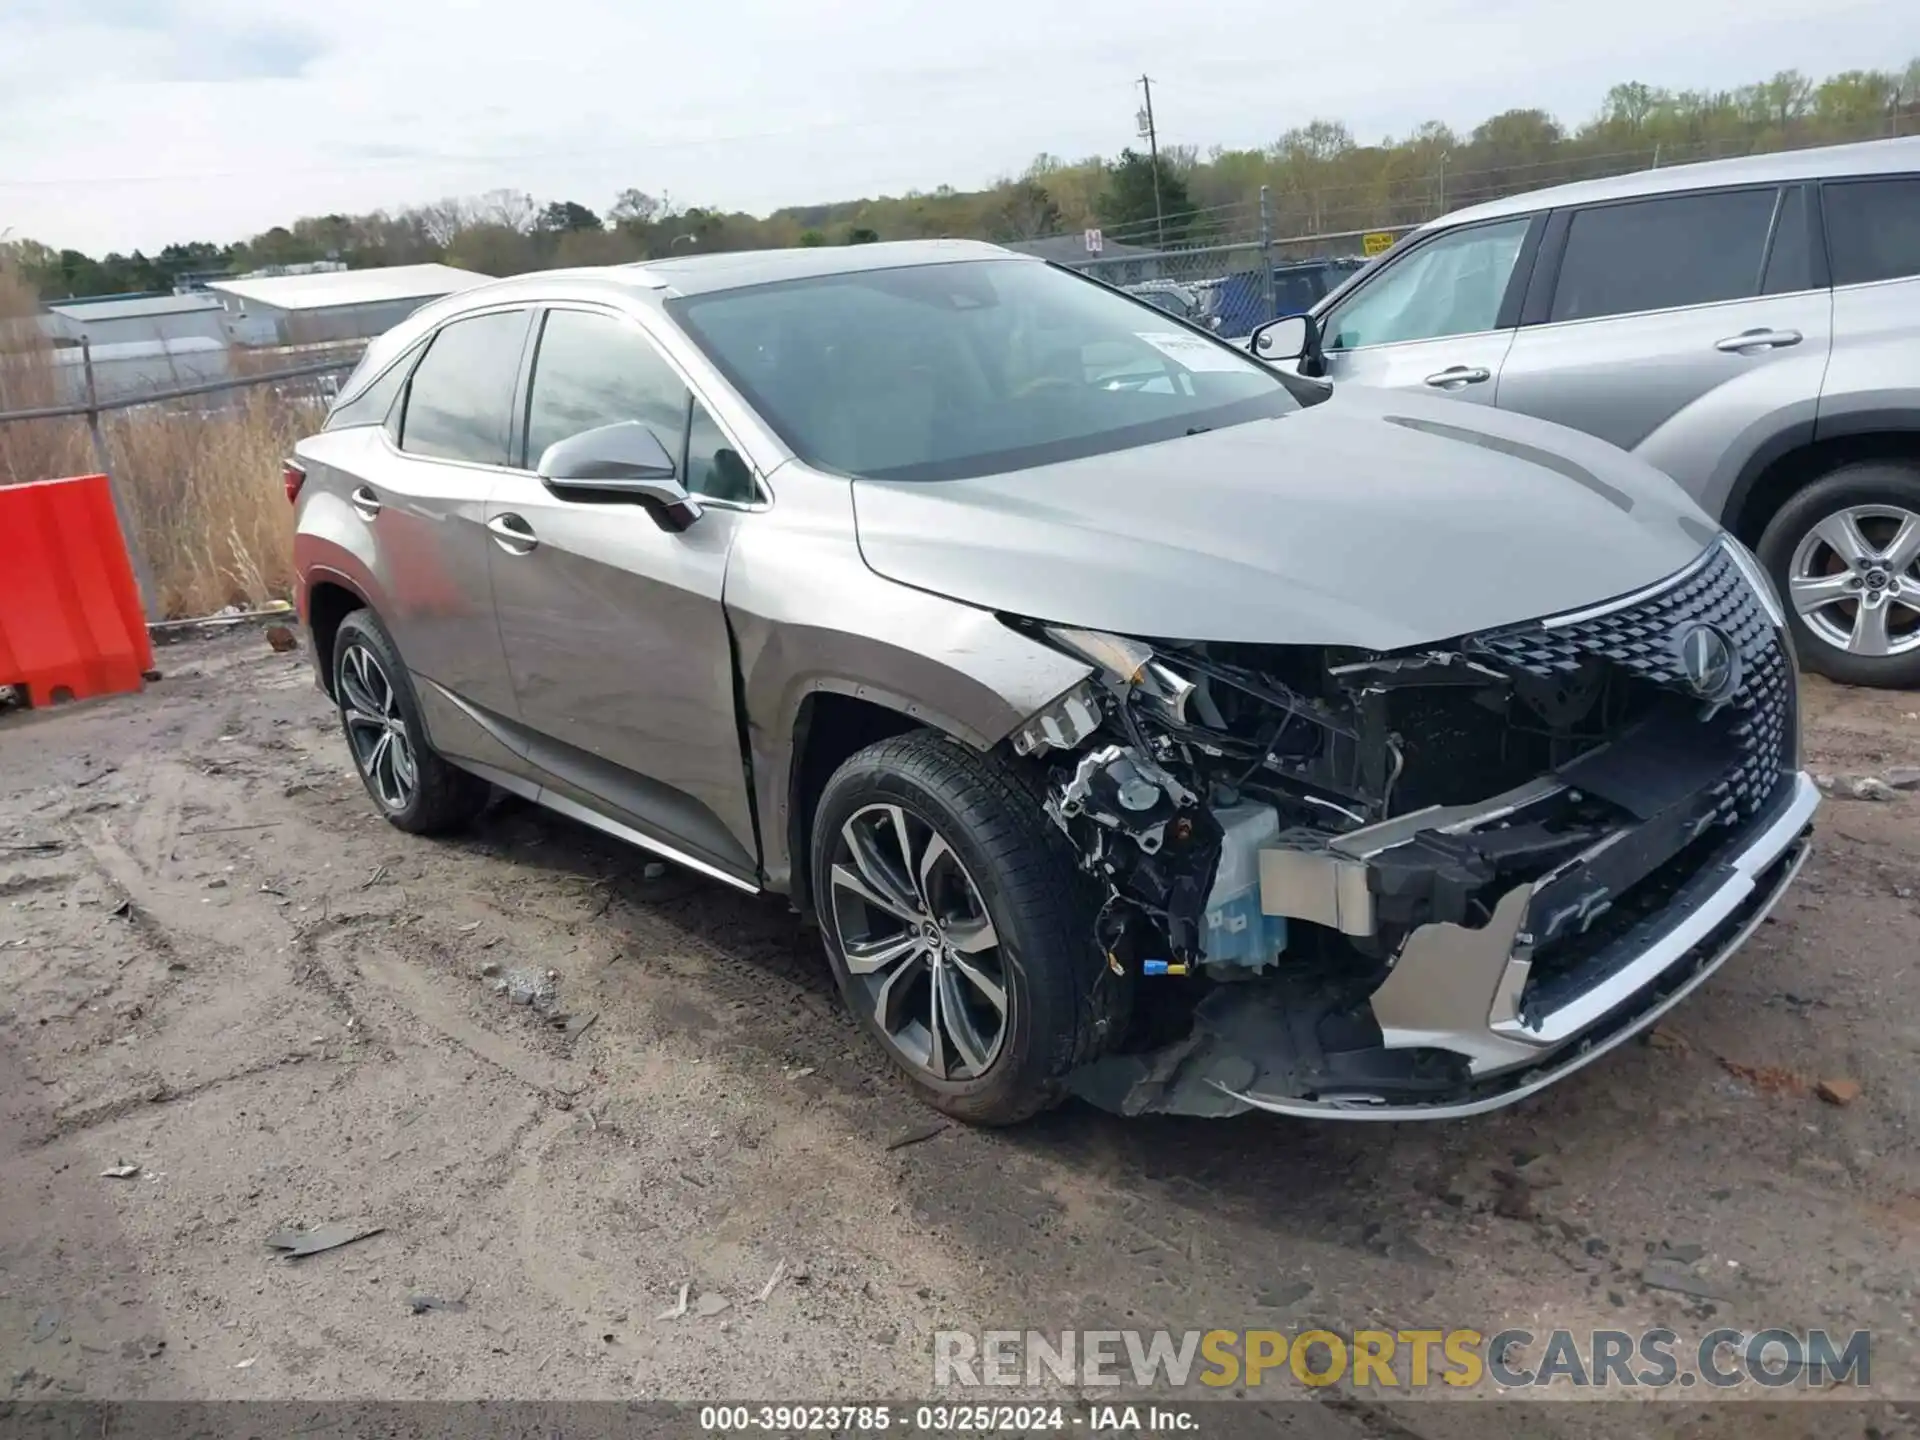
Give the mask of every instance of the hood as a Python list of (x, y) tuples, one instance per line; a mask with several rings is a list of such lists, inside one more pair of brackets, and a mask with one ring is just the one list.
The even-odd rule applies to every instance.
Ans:
[(966, 603), (1054, 623), (1162, 639), (1401, 648), (1584, 607), (1649, 585), (1689, 563), (1719, 532), (1670, 479), (1624, 452), (1572, 430), (1459, 402), (1354, 387), (1300, 412), (1111, 454), (980, 478), (936, 482), (856, 481), (853, 486), (860, 547), (869, 566), (883, 577)]

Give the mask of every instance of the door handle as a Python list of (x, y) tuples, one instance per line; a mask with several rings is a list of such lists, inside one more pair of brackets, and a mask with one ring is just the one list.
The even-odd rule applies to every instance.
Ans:
[(364, 520), (373, 521), (383, 507), (377, 495), (370, 487), (362, 485), (355, 488), (351, 493), (350, 500), (353, 507)]
[(510, 554), (524, 556), (537, 548), (538, 542), (529, 524), (520, 516), (510, 513), (504, 513), (487, 520), (486, 526), (500, 548)]
[(1483, 383), (1491, 378), (1491, 372), (1485, 367), (1454, 366), (1426, 377), (1424, 383), (1431, 387), (1445, 389), (1457, 389), (1469, 384)]
[(1800, 343), (1804, 336), (1797, 330), (1774, 330), (1763, 328), (1756, 328), (1715, 342), (1715, 348), (1723, 353), (1748, 354), (1771, 349), (1788, 347)]

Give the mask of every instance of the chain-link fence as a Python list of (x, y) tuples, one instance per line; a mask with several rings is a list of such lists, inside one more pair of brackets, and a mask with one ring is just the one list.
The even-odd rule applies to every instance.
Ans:
[(228, 353), (214, 376), (184, 365), (107, 372), (84, 345), (72, 355), (46, 347), (0, 353), (0, 485), (85, 473), (106, 473), (150, 619), (211, 613), (230, 606), (252, 606), (291, 593), (291, 532), (281, 475), (282, 462), (299, 439), (319, 428), (329, 400), (365, 348), (357, 344), (299, 350)]
[[(1064, 260), (1066, 264), (1227, 338), (1241, 338), (1267, 319), (1305, 311), (1412, 227), (1408, 225), (1320, 234), (1278, 236), (1273, 231), (1270, 199), (1264, 194), (1254, 216), (1252, 238), (1226, 240), (1209, 237), (1194, 242), (1153, 248), (1102, 233), (1087, 237), (1088, 254)], [(1230, 234), (1244, 219), (1236, 210), (1205, 217), (1195, 228)], [(1119, 234), (1140, 234), (1140, 227), (1130, 227)]]
[[(1676, 165), (1814, 145), (1920, 135), (1920, 113), (1901, 113), (1864, 123), (1825, 130), (1769, 131), (1760, 138), (1667, 142), (1595, 152), (1574, 150), (1542, 157), (1504, 159), (1469, 144), (1463, 157), (1442, 150), (1429, 155), (1381, 153), (1365, 162), (1328, 157), (1272, 161), (1287, 176), (1282, 184), (1260, 186), (1257, 195), (1061, 239), (1062, 247), (1081, 239), (1085, 250), (1050, 251), (1061, 262), (1235, 339), (1269, 318), (1303, 311), (1393, 242), (1432, 219), (1480, 203), (1566, 184)], [(1371, 166), (1377, 172), (1365, 178), (1351, 178)]]

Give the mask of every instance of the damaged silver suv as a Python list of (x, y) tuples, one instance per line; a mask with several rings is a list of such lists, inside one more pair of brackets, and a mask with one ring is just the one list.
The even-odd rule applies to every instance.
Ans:
[(1605, 444), (1538, 421), (1387, 392), (1329, 393), (1095, 282), (986, 245), (938, 242), (692, 258), (500, 281), (433, 304), (376, 343), (319, 433), (289, 462), (301, 609), (353, 758), (375, 801), (400, 829), (439, 832), (471, 818), (498, 786), (743, 890), (780, 892), (817, 920), (845, 1000), (931, 1104), (970, 1121), (1011, 1123), (1071, 1093), (1125, 1113), (1266, 1111), (1354, 1119), (1465, 1115), (1535, 1092), (1643, 1028), (1703, 981), (1759, 922), (1803, 861), (1817, 792), (1799, 768), (1793, 665), (1777, 599), (1751, 557), (1656, 471)]

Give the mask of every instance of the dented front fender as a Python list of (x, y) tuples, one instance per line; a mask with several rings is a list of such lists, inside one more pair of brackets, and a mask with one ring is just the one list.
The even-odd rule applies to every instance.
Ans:
[(850, 482), (787, 466), (775, 480), (779, 503), (743, 528), (730, 559), (725, 598), (735, 648), (767, 885), (778, 891), (792, 886), (791, 802), (797, 720), (808, 697), (822, 693), (844, 694), (883, 706), (983, 750), (998, 744), (1033, 714), (1090, 676), (1088, 665), (1008, 628), (993, 613), (887, 580), (864, 565), (855, 534)]

